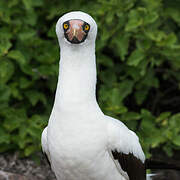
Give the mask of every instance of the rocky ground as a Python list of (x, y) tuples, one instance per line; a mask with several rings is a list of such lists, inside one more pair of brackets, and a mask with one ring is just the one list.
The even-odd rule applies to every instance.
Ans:
[[(51, 170), (49, 165), (45, 158), (42, 154), (39, 155), (40, 159), (40, 164), (38, 164), (31, 160), (27, 158), (23, 158), (23, 159), (18, 157), (18, 154), (0, 154), (0, 180), (56, 180), (55, 176)], [(160, 175), (154, 180), (180, 180), (180, 171), (167, 170), (161, 171), (163, 170), (159, 170), (155, 173)]]
[(54, 175), (50, 168), (50, 167), (45, 158), (44, 159), (42, 155), (40, 155), (40, 163), (39, 165), (33, 161), (27, 158), (20, 159), (17, 154), (11, 155), (13, 154), (0, 154), (0, 180), (56, 180)]

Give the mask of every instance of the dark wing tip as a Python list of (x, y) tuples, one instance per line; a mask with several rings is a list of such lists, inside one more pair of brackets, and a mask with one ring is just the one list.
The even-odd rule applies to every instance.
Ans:
[(112, 154), (115, 160), (119, 160), (117, 161), (120, 163), (122, 170), (126, 172), (128, 174), (129, 178), (129, 180), (146, 180), (146, 172), (145, 165), (141, 160), (136, 157), (131, 153), (127, 154), (121, 153), (116, 150), (115, 150), (111, 152), (113, 153)]

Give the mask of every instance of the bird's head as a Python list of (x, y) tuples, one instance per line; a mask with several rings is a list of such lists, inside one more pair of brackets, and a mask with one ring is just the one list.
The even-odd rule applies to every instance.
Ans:
[(77, 11), (73, 11), (75, 12), (71, 12), (64, 15), (60, 18), (59, 19), (56, 25), (56, 32), (59, 42), (60, 45), (65, 43), (71, 45), (80, 45), (84, 44), (91, 43), (95, 42), (97, 31), (97, 27), (96, 23), (93, 18), (89, 15), (83, 12)]

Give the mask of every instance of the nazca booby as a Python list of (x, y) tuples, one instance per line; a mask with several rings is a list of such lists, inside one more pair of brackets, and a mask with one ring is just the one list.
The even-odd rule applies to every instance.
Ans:
[(137, 136), (134, 132), (130, 130), (120, 121), (108, 116), (104, 115), (97, 103), (96, 98), (96, 67), (95, 42), (97, 31), (97, 25), (93, 18), (87, 14), (79, 11), (75, 11), (63, 15), (58, 21), (56, 25), (56, 32), (60, 48), (60, 55), (59, 74), (54, 104), (47, 127), (43, 130), (41, 142), (43, 150), (50, 162), (52, 169), (56, 176), (57, 180), (146, 180), (145, 164), (145, 157)]

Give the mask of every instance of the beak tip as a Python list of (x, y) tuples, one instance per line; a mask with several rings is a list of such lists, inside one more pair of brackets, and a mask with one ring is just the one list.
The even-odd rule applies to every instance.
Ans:
[(76, 37), (77, 35), (77, 30), (75, 29), (73, 29), (73, 36)]

